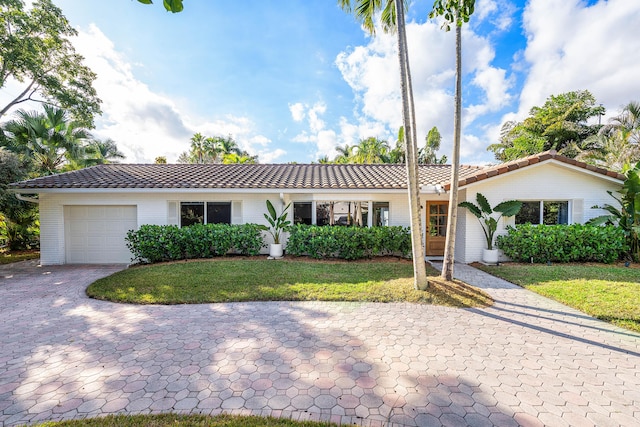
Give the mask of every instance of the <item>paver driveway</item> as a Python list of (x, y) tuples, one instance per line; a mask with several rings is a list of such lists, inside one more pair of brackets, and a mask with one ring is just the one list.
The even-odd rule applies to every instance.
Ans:
[(90, 300), (83, 293), (90, 281), (122, 268), (81, 266), (37, 267), (33, 261), (0, 268), (0, 424), (9, 425), (52, 419), (94, 416), (107, 413), (191, 412), (204, 413), (232, 412), (328, 420), (365, 425), (573, 425), (640, 425), (640, 336), (606, 324), (466, 266), (456, 266), (457, 275), (488, 290), (499, 302), (487, 310), (465, 310), (406, 304), (288, 302), (163, 306), (133, 306)]

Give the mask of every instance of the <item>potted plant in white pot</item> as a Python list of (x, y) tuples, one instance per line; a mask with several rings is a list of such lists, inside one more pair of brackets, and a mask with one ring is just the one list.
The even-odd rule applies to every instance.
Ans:
[[(522, 206), (522, 202), (516, 200), (504, 201), (492, 208), (483, 194), (477, 193), (476, 197), (477, 205), (467, 201), (459, 203), (459, 207), (467, 208), (473, 215), (477, 217), (481, 225), (486, 238), (487, 248), (483, 250), (483, 261), (492, 264), (497, 264), (499, 259), (498, 249), (493, 248), (494, 235), (497, 229), (498, 221), (503, 217), (510, 217), (516, 215), (520, 210)], [(491, 215), (495, 213), (500, 213), (497, 219)]]
[(270, 227), (262, 225), (260, 228), (265, 231), (269, 232), (273, 238), (274, 243), (270, 245), (269, 256), (275, 258), (281, 258), (283, 255), (283, 247), (280, 240), (282, 232), (285, 231), (291, 222), (287, 220), (288, 213), (287, 211), (292, 203), (290, 203), (283, 209), (282, 213), (278, 215), (275, 208), (271, 202), (267, 199), (266, 204), (268, 212), (263, 215), (270, 225)]

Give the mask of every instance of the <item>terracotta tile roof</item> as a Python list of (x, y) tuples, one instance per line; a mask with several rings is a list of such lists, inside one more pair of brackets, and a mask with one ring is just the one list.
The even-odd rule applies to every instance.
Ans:
[[(38, 178), (11, 184), (10, 188), (18, 190), (69, 189), (212, 189), (218, 188), (231, 189), (308, 189), (384, 189), (397, 190), (406, 188), (406, 176), (405, 165), (399, 164), (360, 165), (354, 164), (341, 165), (329, 164), (237, 164), (226, 165), (218, 164), (108, 164), (60, 174)], [(461, 186), (546, 160), (551, 158), (623, 180), (624, 176), (563, 157), (554, 152), (543, 153), (520, 160), (491, 167), (460, 166), (460, 182)], [(420, 185), (439, 184), (448, 189), (451, 165), (421, 165), (419, 169)]]
[[(623, 174), (587, 164), (559, 154), (554, 150), (550, 150), (513, 161), (483, 168), (475, 173), (464, 177), (461, 175), (459, 181), (460, 187), (476, 182), (516, 170), (552, 159), (560, 162), (620, 180), (623, 181), (627, 178)], [(444, 186), (445, 190), (449, 190), (450, 184), (447, 182)]]

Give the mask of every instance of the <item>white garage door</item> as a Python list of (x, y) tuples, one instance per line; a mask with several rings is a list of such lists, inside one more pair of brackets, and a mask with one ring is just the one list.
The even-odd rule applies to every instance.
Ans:
[(125, 237), (128, 231), (137, 228), (137, 206), (65, 206), (64, 210), (65, 226), (65, 255), (66, 263), (130, 263), (131, 255), (126, 246)]

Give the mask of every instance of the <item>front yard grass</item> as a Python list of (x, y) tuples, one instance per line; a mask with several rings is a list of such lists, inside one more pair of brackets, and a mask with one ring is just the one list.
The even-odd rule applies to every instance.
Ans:
[(640, 332), (640, 266), (625, 267), (621, 265), (591, 264), (554, 264), (550, 265), (510, 263), (506, 263), (499, 266), (487, 266), (477, 265), (477, 267), (493, 275), (504, 279), (537, 293), (556, 300), (592, 316), (630, 330)]
[[(146, 304), (171, 304), (252, 301), (316, 301), (403, 302), (433, 304), (460, 307), (478, 307), (491, 305), (493, 301), (486, 293), (460, 282), (445, 284), (435, 281), (428, 291), (418, 291), (413, 288), (413, 267), (410, 261), (398, 259), (382, 261), (378, 260), (355, 262), (328, 261), (322, 262), (304, 259), (267, 260), (262, 258), (227, 258), (169, 263), (134, 267), (96, 281), (87, 288), (87, 294), (93, 298), (119, 302)], [(437, 276), (439, 271), (429, 268), (428, 274)]]
[(136, 427), (140, 426), (153, 427), (262, 427), (328, 427), (337, 425), (325, 422), (298, 421), (282, 418), (247, 416), (237, 416), (224, 414), (216, 416), (163, 414), (155, 415), (110, 415), (103, 417), (73, 420), (45, 422), (38, 425), (42, 427)]

